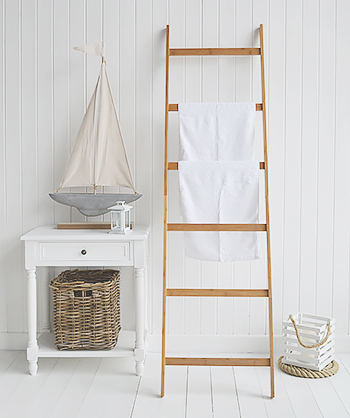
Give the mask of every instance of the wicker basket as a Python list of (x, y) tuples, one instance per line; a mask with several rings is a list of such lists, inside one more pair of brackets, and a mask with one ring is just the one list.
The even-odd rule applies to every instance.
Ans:
[(120, 272), (115, 270), (66, 270), (52, 280), (50, 286), (53, 292), (55, 344), (59, 350), (108, 350), (116, 346), (120, 329)]

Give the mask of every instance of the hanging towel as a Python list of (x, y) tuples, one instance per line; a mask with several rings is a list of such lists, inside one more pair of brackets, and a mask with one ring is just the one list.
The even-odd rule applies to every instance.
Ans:
[(180, 137), (180, 156), (179, 160), (194, 161), (240, 161), (253, 159), (255, 119), (255, 103), (180, 103), (178, 106), (179, 115)]
[[(184, 223), (258, 223), (258, 178), (259, 162), (252, 161), (253, 157), (255, 118), (255, 103), (184, 103), (179, 105), (180, 149), (179, 174), (181, 209)], [(249, 260), (260, 258), (257, 232), (200, 232), (185, 232), (185, 254), (193, 258), (214, 261), (226, 261)]]
[[(185, 223), (258, 223), (258, 189), (259, 163), (255, 161), (223, 162), (201, 162), (179, 161), (179, 177), (181, 212)], [(185, 252), (188, 257), (212, 261), (227, 261), (250, 260), (260, 258), (259, 251), (259, 245), (256, 232), (204, 232), (185, 232)]]

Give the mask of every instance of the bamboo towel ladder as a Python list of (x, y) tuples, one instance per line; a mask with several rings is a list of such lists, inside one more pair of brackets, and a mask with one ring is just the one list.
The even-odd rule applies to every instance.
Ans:
[[(169, 47), (169, 24), (166, 29), (166, 86), (165, 109), (165, 148), (164, 171), (164, 234), (163, 257), (163, 304), (162, 327), (162, 358), (161, 381), (161, 396), (164, 397), (165, 375), (165, 366), (171, 365), (202, 366), (270, 366), (271, 399), (274, 397), (274, 364), (273, 341), (272, 292), (271, 265), (270, 228), (268, 182), (268, 163), (267, 140), (265, 86), (263, 36), (263, 25), (260, 24), (260, 47), (250, 48), (180, 48), (174, 49)], [(256, 111), (263, 111), (264, 162), (260, 162), (260, 167), (265, 173), (265, 190), (266, 224), (194, 224), (168, 223), (168, 170), (178, 170), (177, 162), (168, 162), (168, 111), (178, 111), (178, 104), (169, 104), (169, 57), (174, 56), (218, 56), (220, 55), (238, 55), (249, 56), (256, 55), (260, 56), (262, 93), (262, 103), (256, 104)], [(268, 297), (269, 323), (269, 358), (188, 358), (166, 357), (165, 353), (166, 327), (166, 303), (167, 297), (180, 297), (187, 297), (264, 297)], [(267, 247), (267, 259), (268, 289), (181, 289), (167, 288), (167, 234), (170, 231), (266, 231)]]

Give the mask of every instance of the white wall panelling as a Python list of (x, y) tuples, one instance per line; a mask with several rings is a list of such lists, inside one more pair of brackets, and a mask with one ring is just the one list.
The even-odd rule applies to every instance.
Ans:
[[(272, 267), (274, 291), (274, 321), (276, 334), (280, 333), (282, 319), (296, 310), (337, 318), (337, 335), (349, 335), (349, 215), (350, 211), (349, 178), (349, 140), (350, 124), (348, 113), (350, 52), (347, 41), (350, 5), (347, 0), (65, 0), (1, 0), (0, 14), (3, 25), (0, 37), (2, 64), (0, 68), (1, 111), (0, 210), (0, 332), (17, 334), (26, 331), (26, 280), (23, 270), (23, 250), (18, 237), (36, 226), (62, 221), (84, 219), (77, 211), (52, 203), (47, 195), (57, 187), (98, 74), (100, 62), (97, 57), (83, 55), (68, 48), (75, 45), (105, 39), (109, 76), (137, 190), (144, 195), (135, 205), (136, 222), (151, 224), (150, 249), (149, 303), (150, 333), (160, 335), (161, 326), (162, 236), (165, 42), (165, 25), (170, 23), (170, 43), (172, 47), (221, 47), (258, 45), (258, 25), (263, 22), (265, 31), (272, 238)], [(260, 65), (257, 57), (173, 57), (170, 70), (170, 103), (185, 101), (261, 101)], [(190, 335), (265, 335), (267, 331), (266, 300), (173, 298), (169, 300), (168, 333)], [(266, 262), (210, 263), (184, 257), (182, 234), (172, 233), (169, 240), (169, 285), (176, 287), (266, 287)], [(170, 222), (180, 221), (176, 171), (169, 172), (170, 205), (169, 212)], [(178, 159), (178, 125), (176, 111), (170, 114), (170, 162)], [(256, 115), (256, 159), (262, 159), (261, 114)], [(47, 294), (47, 280), (42, 282), (39, 295), (44, 301)], [(57, 271), (48, 269), (38, 273), (52, 278)], [(126, 295), (132, 295), (132, 284), (124, 282)], [(262, 255), (266, 252), (265, 239), (261, 233)], [(47, 299), (39, 311), (48, 313)], [(128, 312), (129, 300), (123, 300), (124, 311)], [(265, 193), (261, 187), (261, 203)]]

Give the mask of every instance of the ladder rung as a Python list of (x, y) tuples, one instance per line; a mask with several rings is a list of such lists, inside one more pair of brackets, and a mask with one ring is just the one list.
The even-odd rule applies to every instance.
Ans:
[(176, 296), (199, 297), (268, 297), (268, 289), (185, 289), (181, 288), (177, 289), (173, 288), (169, 289), (169, 287), (166, 291), (166, 296)]
[[(168, 170), (178, 170), (178, 162), (169, 162), (168, 165)], [(264, 162), (260, 162), (259, 164), (259, 168), (261, 169), (265, 169), (265, 164)]]
[(165, 365), (174, 365), (197, 366), (270, 366), (270, 358), (191, 358), (169, 357), (165, 357)]
[[(168, 111), (178, 111), (178, 104), (169, 104), (168, 107)], [(256, 111), (262, 111), (263, 109), (263, 103), (256, 103)]]
[(260, 48), (177, 48), (173, 49), (169, 49), (170, 56), (198, 56), (211, 55), (215, 56), (220, 55), (260, 55), (261, 53)]
[(266, 224), (206, 224), (202, 224), (180, 223), (167, 223), (167, 230), (170, 231), (266, 231), (267, 229)]

